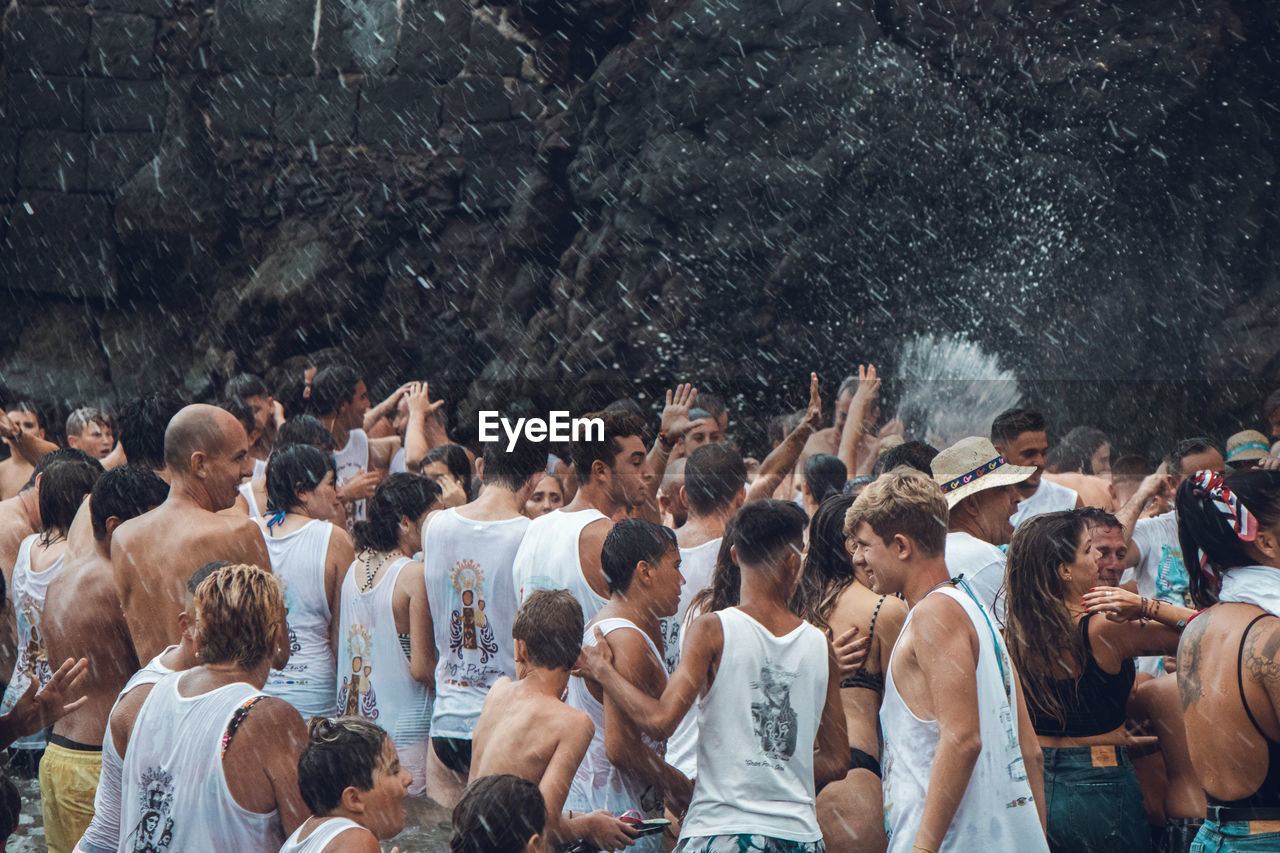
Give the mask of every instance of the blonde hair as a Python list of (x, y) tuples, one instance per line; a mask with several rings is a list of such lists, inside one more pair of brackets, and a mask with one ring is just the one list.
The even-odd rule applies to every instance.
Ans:
[(864, 488), (846, 514), (844, 525), (844, 535), (851, 538), (859, 524), (866, 523), (881, 540), (887, 542), (900, 533), (916, 542), (929, 556), (943, 553), (949, 517), (946, 499), (937, 483), (921, 472), (906, 466), (900, 466), (885, 473)]
[(199, 584), (193, 598), (200, 661), (204, 664), (233, 662), (246, 669), (254, 667), (273, 654), (277, 640), (276, 629), (285, 622), (286, 612), (279, 581), (274, 575), (255, 566), (240, 564), (226, 566), (212, 573)]

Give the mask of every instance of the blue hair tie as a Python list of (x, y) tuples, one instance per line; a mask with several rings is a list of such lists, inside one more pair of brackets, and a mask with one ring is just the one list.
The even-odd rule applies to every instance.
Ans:
[(267, 516), (267, 527), (270, 531), (274, 526), (282, 524), (286, 515), (286, 510), (279, 510), (271, 513)]

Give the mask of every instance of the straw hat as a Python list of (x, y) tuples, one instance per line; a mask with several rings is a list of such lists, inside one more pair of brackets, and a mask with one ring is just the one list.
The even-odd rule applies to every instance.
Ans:
[(1037, 470), (1032, 466), (1018, 466), (1007, 463), (986, 437), (972, 436), (960, 440), (936, 456), (931, 465), (934, 480), (939, 484), (947, 500), (948, 508), (954, 508), (961, 500), (982, 490), (1021, 483)]
[(1230, 463), (1242, 461), (1262, 459), (1270, 455), (1268, 440), (1261, 432), (1254, 430), (1245, 430), (1232, 435), (1227, 442), (1226, 462)]

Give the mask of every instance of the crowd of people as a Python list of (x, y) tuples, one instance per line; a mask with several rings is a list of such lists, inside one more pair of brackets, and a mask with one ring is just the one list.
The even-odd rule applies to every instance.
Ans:
[[(406, 798), (429, 799), (453, 812), (453, 852), (629, 849), (680, 853), (862, 851), (1280, 851), (1280, 453), (1280, 393), (1264, 401), (1259, 430), (1179, 441), (1162, 460), (1114, 454), (1107, 435), (1082, 426), (1051, 442), (1043, 415), (1023, 408), (1001, 412), (978, 434), (936, 448), (878, 413), (879, 377), (871, 366), (841, 382), (828, 426), (815, 373), (805, 410), (775, 419), (770, 452), (751, 459), (734, 446), (724, 399), (679, 384), (654, 413), (625, 398), (582, 416), (598, 426), (553, 451), (530, 436), (457, 443), (426, 383), (408, 382), (375, 406), (354, 364), (336, 357), (275, 382), (237, 375), (214, 402), (190, 402), (164, 391), (129, 399), (116, 411), (75, 409), (59, 442), (34, 402), (10, 400), (0, 414), (0, 559), (5, 591), (0, 667), (8, 677), (0, 717), (11, 773), (38, 774), (44, 831), (50, 851), (374, 851), (404, 830)], [(15, 831), (19, 805), (11, 782), (0, 801), (0, 835)]]

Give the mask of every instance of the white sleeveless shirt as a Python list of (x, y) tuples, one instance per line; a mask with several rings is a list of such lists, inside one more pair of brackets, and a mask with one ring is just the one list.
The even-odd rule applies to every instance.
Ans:
[[(690, 621), (688, 608), (697, 594), (711, 585), (716, 559), (722, 539), (716, 538), (698, 546), (679, 549), (681, 559), (680, 570), (685, 580), (676, 615), (661, 620), (664, 639), (664, 655), (668, 674), (674, 673), (682, 652), (684, 633)], [(667, 742), (667, 759), (670, 764), (691, 779), (696, 777), (697, 737), (698, 708), (692, 705)]]
[(698, 776), (688, 814), (681, 828), (681, 838), (750, 833), (790, 841), (813, 842), (822, 838), (815, 810), (814, 745), (826, 697), (828, 674), (827, 640), (820, 630), (804, 622), (780, 638), (737, 607), (718, 611), (724, 639), (720, 665), (711, 686), (699, 700)]
[(329, 817), (312, 830), (305, 840), (299, 840), (300, 835), (306, 827), (306, 821), (286, 840), (278, 853), (323, 853), (325, 847), (339, 835), (350, 829), (360, 829), (360, 825), (349, 819), (341, 817)]
[(278, 809), (263, 814), (249, 811), (236, 802), (228, 788), (223, 765), (222, 740), (237, 709), (263, 694), (251, 685), (239, 681), (196, 696), (181, 696), (179, 689), (186, 673), (177, 673), (160, 680), (147, 697), (138, 714), (124, 759), (120, 851), (148, 850), (217, 851), (277, 851), (284, 840)]
[[(44, 571), (34, 573), (31, 569), (31, 552), (42, 533), (29, 536), (22, 541), (12, 574), (11, 593), (16, 618), (17, 636), (17, 654), (13, 672), (0, 704), (0, 713), (8, 713), (34, 680), (40, 690), (52, 679), (52, 670), (48, 661), (42, 625), (42, 613), (49, 583), (57, 577), (64, 563), (64, 557), (60, 556)], [(46, 733), (42, 732), (16, 740), (11, 746), (16, 749), (42, 749), (47, 741)]]
[[(617, 816), (629, 810), (638, 810), (645, 819), (663, 817), (663, 799), (651, 786), (615, 767), (608, 759), (605, 744), (605, 722), (603, 704), (592, 696), (582, 678), (572, 677), (568, 684), (566, 704), (586, 712), (595, 725), (595, 732), (575, 775), (565, 802), (565, 809), (588, 812), (604, 808)], [(662, 667), (662, 656), (648, 635), (629, 620), (621, 618), (607, 618), (586, 627), (582, 644), (594, 646), (596, 627), (606, 636), (619, 629), (630, 629), (640, 633), (658, 665)], [(639, 838), (630, 850), (649, 852), (661, 850), (661, 835)], [(642, 742), (662, 759), (665, 752), (665, 743), (641, 734)]]
[(376, 723), (389, 733), (398, 749), (410, 748), (428, 737), (431, 712), (431, 697), (426, 687), (411, 677), (409, 659), (396, 631), (393, 607), (393, 594), (398, 576), (411, 561), (403, 557), (388, 563), (369, 592), (361, 592), (355, 582), (355, 570), (348, 570), (342, 586), (340, 610), (337, 703), (337, 714), (361, 716)]
[(253, 484), (257, 476), (239, 486), (238, 490), (241, 496), (243, 496), (246, 502), (250, 519), (262, 517), (263, 513), (257, 503), (254, 491)]
[(438, 656), (435, 678), (436, 688), (431, 729), (434, 736), (470, 739), (488, 690), (500, 676), (515, 677), (512, 629), (516, 608), (512, 565), (531, 520), (523, 516), (495, 521), (480, 521), (464, 518), (452, 508), (434, 515), (423, 533), (424, 570)]
[(285, 669), (271, 671), (264, 693), (288, 701), (306, 721), (312, 716), (332, 716), (335, 708), (336, 680), (336, 661), (329, 642), (331, 616), (325, 592), (325, 565), (333, 524), (313, 519), (292, 533), (277, 535), (263, 531), (273, 573), (280, 580), (288, 613), (287, 619), (291, 654)]
[[(369, 439), (363, 429), (354, 429), (349, 431), (347, 441), (343, 448), (334, 452), (336, 471), (336, 484), (340, 487), (352, 477), (367, 470), (369, 461)], [(366, 500), (354, 501), (353, 509), (349, 504), (348, 513), (348, 523), (366, 520)]]
[[(105, 853), (118, 850), (120, 836), (121, 796), (123, 761), (116, 748), (114, 738), (109, 727), (103, 737), (101, 770), (95, 795), (94, 814), (78, 846), (85, 853)], [(161, 662), (161, 657), (175, 647), (170, 645), (128, 680), (112, 707), (112, 713), (120, 699), (140, 685), (154, 684), (173, 671)]]
[[(934, 594), (946, 595), (961, 604), (978, 637), (977, 692), (982, 749), (965, 792), (938, 852), (979, 850), (1031, 853), (1048, 849), (1019, 748), (1017, 711), (1012, 699), (1013, 669), (1003, 640), (994, 629), (994, 621), (966, 590), (941, 587)], [(891, 853), (909, 853), (922, 819), (929, 780), (939, 741), (937, 721), (920, 719), (909, 708), (894, 684), (892, 654), (885, 677), (885, 692), (879, 715), (884, 734), (883, 787), (886, 825)], [(916, 611), (912, 609), (901, 631), (906, 632)]]
[(590, 621), (608, 601), (593, 590), (584, 575), (579, 557), (579, 537), (586, 526), (607, 516), (593, 508), (571, 512), (556, 509), (533, 520), (529, 526), (515, 558), (513, 570), (517, 598), (521, 604), (527, 594), (536, 589), (568, 589), (582, 607), (584, 624)]

